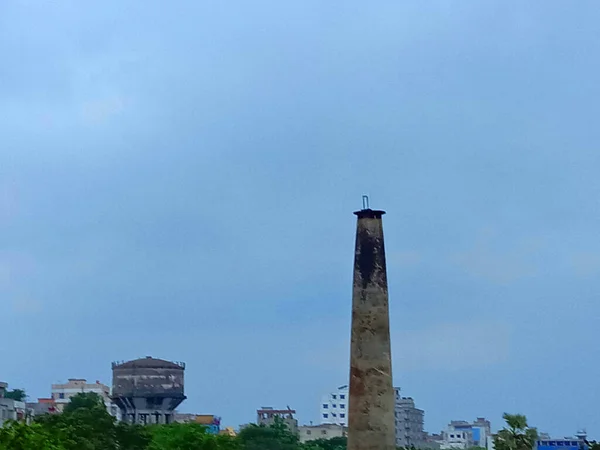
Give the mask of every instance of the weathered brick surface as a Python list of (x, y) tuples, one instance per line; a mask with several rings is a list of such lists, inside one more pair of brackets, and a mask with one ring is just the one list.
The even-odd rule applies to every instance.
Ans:
[(395, 441), (394, 395), (392, 377), (387, 277), (382, 220), (383, 211), (375, 211), (368, 209), (354, 213), (358, 216), (356, 240), (354, 269), (351, 347), (348, 450), (395, 450)]

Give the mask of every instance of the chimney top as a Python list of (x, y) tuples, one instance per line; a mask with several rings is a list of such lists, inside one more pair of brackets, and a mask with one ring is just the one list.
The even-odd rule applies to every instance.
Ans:
[(359, 211), (353, 213), (359, 217), (357, 218), (369, 218), (380, 219), (385, 212), (380, 210), (371, 210), (369, 203), (369, 197), (363, 194), (362, 199), (363, 208)]
[(387, 212), (381, 210), (363, 209), (359, 211), (355, 211), (354, 213), (359, 219), (363, 218), (380, 219), (383, 217), (381, 216)]

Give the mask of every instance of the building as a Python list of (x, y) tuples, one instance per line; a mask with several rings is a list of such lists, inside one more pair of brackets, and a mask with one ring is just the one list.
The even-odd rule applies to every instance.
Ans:
[(576, 438), (570, 438), (566, 438), (537, 440), (535, 447), (536, 450), (556, 450), (556, 447), (561, 447), (561, 450), (582, 450), (586, 444), (582, 441), (580, 441)]
[(440, 444), (443, 440), (443, 438), (442, 433), (436, 434), (438, 433), (427, 433), (426, 431), (425, 436), (425, 443), (423, 444), (423, 448), (430, 449), (440, 449)]
[(420, 409), (416, 408), (413, 398), (409, 397), (401, 397), (400, 388), (394, 388), (395, 392), (395, 425), (396, 447), (423, 447), (426, 441), (426, 436), (424, 430), (424, 411)]
[(8, 420), (23, 421), (29, 421), (34, 412), (30, 409), (28, 409), (25, 402), (4, 397), (8, 391), (8, 384), (4, 382), (0, 382), (0, 427)]
[(221, 422), (221, 418), (217, 416), (213, 415), (182, 414), (176, 413), (174, 418), (175, 422), (182, 423), (195, 423), (201, 425), (205, 427), (208, 434), (220, 434), (221, 431), (220, 426)]
[(123, 421), (134, 424), (167, 424), (174, 421), (175, 410), (186, 398), (184, 394), (184, 378), (185, 364), (180, 362), (172, 362), (147, 356), (147, 357), (131, 361), (112, 364), (113, 377), (112, 400), (119, 408)]
[(221, 435), (233, 437), (234, 437), (238, 436), (233, 427), (225, 427), (225, 428), (221, 430), (219, 434)]
[[(424, 411), (420, 409), (416, 408), (414, 400), (409, 397), (402, 397), (400, 393), (400, 388), (396, 387), (394, 390), (395, 412), (394, 410), (396, 446), (409, 447), (413, 445), (416, 447), (422, 446), (425, 442), (424, 421)], [(323, 396), (320, 406), (320, 420), (321, 424), (330, 424), (342, 426), (347, 426), (347, 416), (349, 393), (348, 385), (344, 385), (337, 388), (337, 390)]]
[(30, 402), (25, 405), (32, 410), (34, 416), (57, 413), (58, 411), (56, 407), (56, 402), (51, 398), (38, 398), (38, 402)]
[(443, 450), (456, 449), (466, 449), (470, 447), (480, 447), (487, 448), (491, 435), (491, 425), (489, 421), (484, 418), (478, 418), (472, 423), (465, 421), (451, 421), (446, 430), (442, 432), (442, 439), (440, 442), (440, 448)]
[(300, 442), (303, 443), (314, 440), (323, 439), (330, 439), (338, 437), (347, 437), (347, 427), (335, 424), (322, 424), (318, 425), (299, 426), (298, 433)]
[(296, 411), (289, 408), (282, 410), (276, 410), (271, 407), (263, 407), (257, 410), (257, 424), (259, 425), (270, 426), (275, 424), (278, 420), (285, 424), (292, 433), (298, 433), (298, 422), (295, 418)]
[(110, 398), (110, 387), (98, 381), (94, 383), (88, 383), (86, 379), (69, 378), (67, 383), (61, 384), (53, 384), (51, 387), (51, 399), (55, 405), (56, 412), (62, 412), (64, 408), (70, 401), (72, 397), (82, 393), (95, 393), (103, 400), (110, 414), (114, 417), (119, 418), (119, 411)]
[(535, 450), (556, 450), (556, 447), (562, 447), (562, 450), (589, 450), (589, 444), (587, 440), (587, 434), (585, 430), (579, 430), (575, 436), (577, 437), (567, 437), (555, 439), (550, 437), (547, 433), (539, 433), (535, 446)]
[(344, 385), (337, 388), (337, 390), (323, 396), (320, 408), (320, 420), (321, 424), (333, 424), (343, 426), (347, 426), (347, 416), (349, 392), (348, 385)]

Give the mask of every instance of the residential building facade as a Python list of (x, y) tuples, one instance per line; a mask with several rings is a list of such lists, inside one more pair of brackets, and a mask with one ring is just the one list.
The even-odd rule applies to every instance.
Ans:
[(67, 383), (61, 384), (53, 384), (51, 387), (51, 398), (55, 404), (56, 412), (62, 412), (65, 406), (69, 403), (71, 398), (81, 393), (94, 393), (101, 397), (105, 404), (109, 413), (114, 417), (120, 420), (119, 410), (110, 397), (110, 387), (98, 381), (94, 383), (87, 383), (87, 379), (80, 379), (70, 378)]
[(263, 407), (257, 411), (257, 424), (268, 426), (274, 425), (278, 419), (285, 424), (291, 432), (296, 434), (298, 431), (298, 422), (295, 418), (296, 411), (289, 408), (280, 410), (276, 410), (271, 407)]
[(26, 406), (33, 411), (34, 416), (46, 414), (52, 414), (57, 412), (56, 405), (55, 401), (51, 398), (38, 398), (38, 402), (28, 402)]
[(585, 430), (579, 430), (574, 437), (567, 437), (555, 439), (551, 438), (547, 433), (541, 433), (538, 435), (538, 439), (535, 444), (535, 450), (556, 450), (556, 447), (561, 447), (565, 450), (588, 450), (590, 446), (587, 438), (587, 434)]
[[(413, 445), (416, 447), (422, 446), (425, 442), (424, 421), (424, 411), (420, 409), (416, 408), (414, 400), (409, 397), (401, 397), (400, 388), (394, 388), (395, 394), (395, 423), (396, 445), (409, 447)], [(322, 425), (329, 424), (343, 427), (347, 426), (347, 417), (349, 394), (349, 389), (347, 384), (339, 387), (334, 391), (323, 396), (320, 407), (320, 421)]]
[(298, 432), (300, 442), (303, 443), (314, 440), (323, 439), (331, 439), (337, 437), (346, 437), (348, 429), (347, 427), (335, 424), (322, 424), (318, 425), (308, 425), (299, 427)]
[(349, 394), (349, 390), (348, 385), (344, 385), (337, 388), (337, 390), (323, 396), (320, 409), (320, 420), (321, 424), (333, 424), (343, 426), (347, 426), (347, 414)]
[(560, 439), (548, 439), (540, 440), (536, 441), (535, 450), (556, 450), (556, 447), (560, 446), (562, 450), (583, 450), (586, 445), (584, 441), (580, 441), (575, 438), (564, 438)]
[(181, 413), (176, 413), (174, 418), (175, 422), (182, 423), (194, 423), (202, 425), (206, 428), (206, 432), (209, 434), (213, 434), (215, 435), (221, 433), (221, 418), (217, 416), (213, 415), (204, 415)]
[(0, 428), (7, 421), (11, 420), (20, 421), (29, 421), (33, 413), (31, 409), (28, 409), (25, 402), (4, 397), (8, 390), (8, 384), (4, 382), (0, 382)]
[(424, 430), (424, 411), (420, 409), (416, 408), (413, 398), (409, 397), (401, 397), (400, 388), (394, 388), (395, 392), (395, 420), (396, 442), (396, 447), (421, 447), (425, 444), (426, 436)]
[(460, 449), (466, 449), (470, 447), (480, 447), (487, 448), (491, 435), (491, 425), (489, 421), (484, 418), (478, 418), (472, 423), (465, 421), (452, 421), (442, 433), (442, 438), (440, 445), (441, 450)]

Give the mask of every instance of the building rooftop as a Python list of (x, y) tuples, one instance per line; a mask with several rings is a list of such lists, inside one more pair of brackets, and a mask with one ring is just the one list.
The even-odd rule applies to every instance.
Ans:
[(112, 367), (113, 369), (117, 368), (121, 369), (132, 368), (149, 368), (172, 369), (185, 369), (185, 364), (181, 362), (173, 362), (161, 359), (150, 357), (152, 356), (145, 356), (147, 357), (125, 362), (113, 362)]
[(288, 409), (282, 410), (276, 410), (272, 408), (263, 408), (258, 410), (257, 411), (258, 414), (266, 413), (271, 414), (296, 414), (295, 410)]

